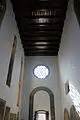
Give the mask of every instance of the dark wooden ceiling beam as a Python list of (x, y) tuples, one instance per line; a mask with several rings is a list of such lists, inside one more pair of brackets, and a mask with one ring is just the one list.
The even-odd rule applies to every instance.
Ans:
[(25, 52), (25, 56), (57, 56), (59, 54), (56, 52), (33, 52), (35, 53), (29, 52)]
[(41, 53), (39, 52), (43, 53), (41, 52), (52, 53), (56, 53), (58, 51), (56, 49), (50, 50), (45, 49), (47, 50), (42, 49), (44, 50), (39, 49), (35, 49), (32, 51), (28, 49), (25, 49), (25, 51), (30, 53), (31, 51), (34, 55), (34, 53)]
[[(65, 18), (66, 14), (66, 12), (68, 0), (50, 0), (46, 1), (34, 0), (10, 0), (12, 1), (15, 14), (16, 19), (19, 30), (20, 35), (24, 49), (25, 53), (25, 55), (33, 55), (31, 56), (38, 55), (53, 56), (57, 56), (58, 54), (60, 42), (62, 32)], [(46, 11), (48, 10), (49, 14), (44, 15), (46, 14), (40, 13), (41, 8), (42, 9), (46, 9)], [(40, 43), (40, 42), (44, 42), (45, 43)], [(48, 13), (46, 12), (44, 12), (44, 13)]]
[(23, 31), (34, 31), (32, 30), (36, 31), (40, 31), (38, 30), (43, 31), (62, 31), (62, 28), (60, 27), (55, 26), (57, 27), (54, 26), (51, 26), (45, 25), (47, 26), (43, 26), (35, 27), (37, 26), (33, 26), (27, 27), (26, 25), (24, 29), (24, 27), (20, 29)]
[(59, 43), (55, 44), (54, 43), (52, 44), (46, 43), (48, 44), (29, 44), (25, 43), (24, 46), (25, 47), (31, 49), (39, 47), (44, 47), (44, 50), (46, 48), (50, 48), (51, 49), (59, 47)]
[(34, 53), (35, 52), (49, 52), (47, 51), (52, 52), (54, 52), (52, 51), (56, 52), (60, 49), (57, 47), (56, 47), (52, 49), (53, 48), (48, 48), (48, 47), (44, 49), (40, 48), (35, 48), (37, 47), (31, 48), (31, 49), (26, 47), (26, 49), (24, 46), (25, 51), (30, 52), (30, 51)]
[(59, 41), (53, 41), (55, 40), (51, 41), (45, 41), (47, 42), (43, 41), (42, 42), (40, 41), (26, 41), (28, 40), (21, 42), (26, 46), (33, 46), (38, 45), (42, 46), (47, 45), (52, 46), (60, 44), (59, 43)]
[(43, 7), (41, 8), (47, 8), (45, 7), (50, 8), (55, 8), (53, 7), (58, 8), (65, 8), (68, 0), (51, 0), (53, 1), (48, 0), (46, 3), (46, 1), (42, 1), (42, 2), (38, 0), (36, 1), (32, 0), (28, 1), (30, 0), (21, 0), (23, 1), (17, 0), (11, 0), (13, 4), (15, 9), (20, 10), (28, 10), (29, 9), (30, 10), (34, 8), (37, 8), (35, 9)]
[(60, 38), (56, 37), (48, 38), (50, 37), (46, 38), (42, 38), (44, 37), (38, 39), (38, 37), (30, 38), (32, 37), (28, 38), (30, 37), (26, 38), (27, 37), (23, 38), (22, 43), (24, 44), (28, 43), (27, 44), (33, 43), (31, 44), (38, 42), (47, 42), (51, 44), (56, 44), (60, 43)]
[(47, 18), (47, 17), (51, 18), (58, 17), (56, 18), (60, 17), (64, 17), (65, 13), (65, 8), (64, 10), (62, 9), (56, 9), (51, 16), (47, 15), (43, 16), (45, 15), (41, 16), (43, 15), (39, 16), (41, 15), (33, 16), (32, 17), (32, 12), (28, 11), (30, 12), (24, 13), (23, 13), (21, 17), (21, 12), (19, 10), (19, 13), (15, 13), (20, 15), (16, 17), (19, 19), (21, 18), (22, 20), (22, 18), (27, 19), (27, 18), (31, 19), (40, 18)]
[(30, 19), (32, 18), (26, 19), (24, 18), (19, 21), (22, 22), (23, 24), (23, 22), (27, 25), (35, 25), (39, 24), (37, 25), (44, 24), (44, 25), (47, 24), (47, 25), (51, 23), (52, 25), (53, 23), (57, 24), (64, 21), (64, 18), (63, 17), (57, 18), (58, 17), (51, 18), (47, 17), (47, 18), (42, 17), (40, 18), (34, 18)]
[(42, 51), (36, 50), (38, 51), (26, 51), (25, 54), (27, 56), (57, 56), (58, 54), (58, 52), (56, 51)]
[(33, 25), (35, 24), (31, 25), (29, 25), (24, 22), (25, 23), (20, 22), (22, 23), (19, 23), (24, 25), (20, 25), (19, 28), (23, 30), (23, 29), (27, 30), (27, 29), (31, 30), (32, 29), (41, 29), (39, 28), (45, 29), (49, 29), (47, 28), (52, 29), (53, 28), (55, 30), (62, 30), (63, 24), (62, 23), (54, 24), (42, 24), (44, 25), (38, 24)]
[(60, 38), (61, 36), (60, 32), (54, 33), (55, 32), (51, 33), (32, 33), (34, 34), (23, 32), (25, 33), (22, 33), (23, 36), (28, 37), (45, 37), (49, 36), (56, 37), (56, 36)]

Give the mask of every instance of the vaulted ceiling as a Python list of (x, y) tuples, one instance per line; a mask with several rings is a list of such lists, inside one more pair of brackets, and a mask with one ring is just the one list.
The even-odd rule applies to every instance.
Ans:
[(66, 12), (68, 0), (12, 0), (13, 8), (15, 13), (17, 24), (19, 29), (20, 35), (22, 42), (24, 50), (26, 56), (46, 55), (47, 56), (57, 56), (58, 54), (60, 43), (63, 28)]

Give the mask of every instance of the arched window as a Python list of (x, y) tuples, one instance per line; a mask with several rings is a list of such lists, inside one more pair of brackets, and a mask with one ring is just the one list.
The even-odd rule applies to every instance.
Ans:
[(33, 75), (40, 79), (45, 79), (49, 74), (49, 70), (47, 66), (43, 65), (37, 65), (34, 69), (33, 73), (35, 74)]

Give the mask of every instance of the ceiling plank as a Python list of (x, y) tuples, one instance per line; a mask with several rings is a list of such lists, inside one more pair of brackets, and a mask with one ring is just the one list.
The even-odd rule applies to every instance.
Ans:
[[(25, 55), (30, 55), (34, 56), (38, 55), (53, 56), (57, 56), (58, 54), (61, 38), (62, 33), (64, 24), (65, 16), (66, 16), (66, 12), (68, 1), (69, 0), (49, 0), (45, 1), (35, 0), (36, 1), (32, 0), (11, 0), (13, 4), (13, 8), (15, 13), (15, 16), (19, 30), (20, 35), (22, 42), (22, 44), (24, 48)], [(43, 16), (40, 12), (41, 10), (46, 11), (48, 11), (49, 14), (44, 14), (47, 12), (44, 12)], [(39, 43), (42, 42), (43, 44)], [(34, 13), (36, 14), (33, 14)], [(37, 43), (39, 44), (36, 44)], [(44, 44), (45, 43), (47, 44)]]

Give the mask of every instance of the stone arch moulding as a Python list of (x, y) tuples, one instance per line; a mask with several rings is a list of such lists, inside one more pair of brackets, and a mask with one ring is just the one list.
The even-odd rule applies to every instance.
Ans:
[(33, 120), (33, 109), (34, 97), (35, 93), (41, 90), (46, 91), (48, 94), (50, 98), (50, 106), (51, 116), (51, 120), (55, 120), (55, 112), (54, 101), (54, 97), (53, 93), (50, 89), (46, 87), (40, 86), (41, 87), (34, 88), (30, 95), (29, 102), (29, 120)]

